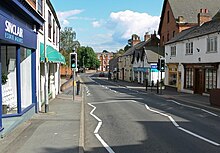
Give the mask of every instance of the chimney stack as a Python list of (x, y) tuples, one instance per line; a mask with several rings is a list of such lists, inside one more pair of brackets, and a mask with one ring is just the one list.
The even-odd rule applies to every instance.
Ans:
[(200, 26), (204, 23), (210, 21), (211, 19), (208, 9), (200, 9), (200, 13), (198, 15), (198, 25)]
[(144, 36), (144, 41), (148, 41), (150, 38), (151, 37), (149, 33), (147, 31)]
[(140, 37), (138, 35), (134, 34), (132, 35), (131, 46), (133, 46), (141, 42), (140, 39)]

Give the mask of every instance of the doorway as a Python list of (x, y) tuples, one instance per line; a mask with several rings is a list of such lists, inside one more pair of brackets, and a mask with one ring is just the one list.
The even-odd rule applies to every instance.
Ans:
[(204, 91), (204, 71), (201, 69), (195, 69), (195, 86), (194, 93), (197, 94), (202, 94)]

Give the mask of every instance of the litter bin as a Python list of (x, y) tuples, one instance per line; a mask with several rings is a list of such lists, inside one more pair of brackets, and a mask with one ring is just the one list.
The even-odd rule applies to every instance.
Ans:
[(220, 96), (219, 98), (220, 93), (220, 89), (212, 89), (210, 92), (210, 104), (214, 106), (220, 106)]

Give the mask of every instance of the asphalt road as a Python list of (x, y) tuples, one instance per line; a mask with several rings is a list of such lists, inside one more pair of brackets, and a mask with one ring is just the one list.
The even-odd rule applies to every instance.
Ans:
[(162, 98), (153, 94), (139, 92), (135, 90), (122, 87), (118, 85), (114, 82), (110, 82), (102, 78), (96, 77), (82, 76), (82, 80), (84, 81), (86, 86), (85, 109), (85, 152), (88, 153), (164, 153), (220, 153), (220, 112), (214, 112), (193, 106), (181, 104), (180, 102)]

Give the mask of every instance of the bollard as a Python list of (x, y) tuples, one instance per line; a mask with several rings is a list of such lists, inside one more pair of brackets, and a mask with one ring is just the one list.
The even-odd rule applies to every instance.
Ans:
[(154, 81), (152, 80), (151, 87), (151, 91), (152, 93), (152, 89), (154, 85)]
[(146, 90), (147, 92), (148, 84), (148, 79), (146, 79)]
[(80, 81), (79, 80), (76, 82), (77, 86), (77, 91), (76, 95), (79, 95), (80, 89)]
[(157, 90), (157, 94), (159, 94), (159, 80), (157, 80), (157, 85), (156, 83)]

